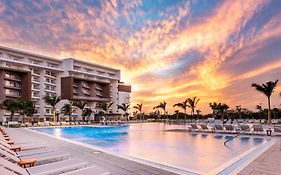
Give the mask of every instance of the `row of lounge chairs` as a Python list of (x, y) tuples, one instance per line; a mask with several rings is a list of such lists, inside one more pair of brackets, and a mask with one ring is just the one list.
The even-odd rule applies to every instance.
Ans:
[(78, 158), (70, 158), (68, 153), (57, 148), (50, 146), (46, 144), (37, 142), (33, 140), (29, 140), (25, 137), (19, 136), (18, 133), (15, 133), (11, 130), (0, 128), (0, 175), (14, 175), (18, 174), (23, 175), (48, 175), (52, 174), (73, 175), (109, 175), (110, 173), (98, 167), (94, 166), (88, 166), (86, 161)]
[(193, 131), (205, 132), (220, 133), (236, 134), (240, 133), (247, 134), (256, 134), (265, 135), (267, 131), (273, 132), (276, 135), (280, 135), (281, 133), (281, 126), (277, 126), (276, 124), (273, 128), (264, 127), (263, 125), (259, 124), (254, 124), (251, 129), (250, 125), (244, 124), (239, 125), (225, 124), (226, 125), (219, 124), (215, 124), (211, 126), (209, 126), (206, 124), (196, 124), (192, 123), (194, 124), (190, 124), (190, 130)]

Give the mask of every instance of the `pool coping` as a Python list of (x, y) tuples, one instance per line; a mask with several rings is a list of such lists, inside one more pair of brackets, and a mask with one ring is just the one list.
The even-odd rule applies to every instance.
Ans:
[[(194, 170), (174, 166), (170, 166), (166, 164), (156, 162), (133, 156), (123, 153), (118, 153), (98, 146), (90, 144), (72, 140), (65, 138), (59, 137), (38, 131), (31, 129), (34, 128), (51, 128), (74, 127), (84, 126), (97, 127), (111, 127), (109, 126), (102, 126), (82, 125), (69, 126), (53, 126), (39, 127), (25, 128), (25, 129), (54, 138), (82, 146), (93, 149), (115, 156), (133, 161), (150, 166), (171, 172), (179, 174), (188, 175), (196, 175), (200, 174), (205, 175), (214, 175), (212, 174), (229, 175), (236, 174), (246, 167), (248, 165), (255, 159), (263, 153), (268, 149), (274, 144), (276, 139), (273, 137), (271, 137), (271, 140), (256, 146), (227, 161), (227, 162), (216, 168), (207, 173)], [(264, 138), (266, 136), (256, 136)], [(236, 166), (240, 163), (244, 164)]]

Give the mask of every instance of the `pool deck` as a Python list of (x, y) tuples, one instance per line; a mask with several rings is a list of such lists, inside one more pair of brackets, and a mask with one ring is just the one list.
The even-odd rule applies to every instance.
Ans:
[(43, 143), (47, 143), (52, 146), (57, 147), (69, 153), (71, 157), (80, 158), (87, 161), (91, 165), (96, 165), (108, 171), (113, 175), (170, 175), (177, 175), (174, 173), (157, 168), (126, 159), (92, 149), (62, 140), (44, 135), (27, 129), (19, 128), (21, 129), (14, 129), (17, 130), (22, 134), (27, 136), (32, 137), (37, 141), (42, 141)]
[[(258, 157), (240, 172), (239, 175), (280, 175), (281, 173), (281, 149), (280, 140), (277, 141), (277, 142), (261, 155)], [(281, 139), (281, 138), (277, 138), (280, 139)]]

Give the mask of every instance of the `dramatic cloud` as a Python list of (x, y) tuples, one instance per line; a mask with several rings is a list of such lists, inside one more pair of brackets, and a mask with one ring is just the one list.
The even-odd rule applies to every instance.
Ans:
[[(266, 103), (265, 98), (251, 87), (251, 82), (260, 83), (281, 78), (281, 0), (257, 0), (209, 1), (205, 0), (181, 1), (166, 0), (148, 1), (135, 0), (89, 1), (7, 1), (0, 1), (0, 44), (49, 55), (61, 58), (68, 57), (73, 57), (101, 64), (113, 66), (122, 70), (122, 80), (131, 84), (133, 89), (132, 98), (132, 104), (143, 102), (146, 111), (152, 111), (153, 107), (165, 99), (168, 103), (170, 113), (177, 109), (172, 108), (173, 104), (180, 102), (189, 97), (196, 96), (201, 99), (198, 107), (205, 112), (209, 112), (208, 102), (218, 101), (227, 103), (232, 107), (239, 105), (252, 109), (259, 103)], [(278, 106), (281, 100), (276, 93), (273, 99), (273, 105)]]

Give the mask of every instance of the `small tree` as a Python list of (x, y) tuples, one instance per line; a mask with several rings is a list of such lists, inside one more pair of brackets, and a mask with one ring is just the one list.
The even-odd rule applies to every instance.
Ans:
[(194, 116), (195, 109), (200, 99), (197, 99), (197, 97), (192, 97), (194, 98), (188, 98), (187, 101), (189, 105), (188, 105), (191, 110), (191, 115)]
[(10, 112), (10, 121), (12, 121), (15, 113), (19, 110), (19, 104), (17, 100), (9, 99), (5, 99), (7, 100), (4, 100), (2, 104), (2, 108), (3, 108), (8, 111)]
[(128, 104), (122, 103), (122, 104), (117, 106), (117, 108), (122, 110), (124, 112), (124, 116), (128, 117), (127, 118), (128, 121), (129, 119), (129, 115), (128, 111), (130, 106), (130, 104)]
[(173, 107), (179, 107), (183, 109), (184, 111), (185, 116), (185, 120), (186, 120), (187, 114), (187, 108), (191, 106), (188, 105), (188, 100), (187, 98), (184, 102), (175, 104), (174, 103)]
[(23, 118), (23, 121), (27, 115), (27, 117), (31, 117), (32, 123), (34, 122), (33, 115), (33, 114), (37, 112), (35, 106), (34, 102), (30, 101), (31, 100), (26, 100), (18, 99), (17, 102), (18, 100), (17, 104), (18, 102), (18, 109)]
[(138, 110), (142, 120), (144, 120), (142, 110), (143, 105), (141, 102), (140, 104), (136, 104), (136, 105), (132, 107)]
[(82, 115), (83, 117), (83, 121), (85, 121), (86, 116), (88, 119), (88, 121), (93, 112), (91, 108), (85, 108), (83, 111)]
[(158, 105), (153, 108), (154, 109), (159, 109), (159, 108), (163, 110), (164, 114), (164, 118), (165, 118), (166, 112), (166, 107), (167, 103), (164, 101), (162, 102)]
[[(61, 101), (61, 97), (59, 96), (49, 96), (47, 95), (43, 97), (44, 102), (48, 105), (52, 106), (53, 116), (55, 119), (56, 115), (56, 105)], [(58, 118), (57, 119), (58, 121)]]
[(115, 103), (112, 102), (110, 103), (99, 103), (96, 105), (96, 109), (101, 110), (101, 111), (105, 116), (106, 118), (109, 108)]
[(271, 100), (270, 98), (276, 87), (278, 82), (278, 80), (277, 80), (274, 82), (270, 81), (266, 83), (261, 85), (253, 83), (252, 86), (253, 87), (258, 91), (264, 94), (265, 96), (266, 94), (268, 105), (268, 123), (271, 124)]
[(72, 114), (74, 111), (73, 107), (71, 103), (65, 103), (61, 109), (61, 113), (62, 112), (64, 116), (69, 116), (69, 122), (73, 121), (71, 120), (72, 116)]
[(84, 121), (85, 120), (85, 116), (83, 116), (83, 112), (87, 104), (87, 101), (84, 101), (78, 100), (73, 102), (73, 106), (74, 106), (80, 109), (81, 111), (82, 120)]

